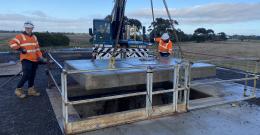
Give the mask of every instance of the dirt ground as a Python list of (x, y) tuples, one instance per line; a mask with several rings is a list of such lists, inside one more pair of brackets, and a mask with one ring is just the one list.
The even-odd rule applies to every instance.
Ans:
[[(197, 60), (201, 61), (202, 60), (208, 60), (207, 62), (218, 66), (237, 69), (240, 70), (252, 72), (260, 72), (260, 65), (259, 61), (258, 63), (254, 60), (247, 60), (250, 59), (260, 59), (260, 41), (250, 41), (242, 42), (238, 40), (229, 40), (227, 41), (207, 42), (203, 43), (199, 43), (189, 42), (179, 43), (183, 52), (184, 56), (184, 58), (197, 61)], [(241, 59), (245, 59), (246, 60), (241, 60)], [(255, 66), (258, 65), (258, 68)]]
[[(192, 52), (205, 54), (212, 55), (222, 56), (237, 57), (253, 57), (260, 58), (260, 41), (248, 41), (242, 42), (238, 40), (230, 40), (228, 41), (207, 42), (203, 43), (186, 42), (180, 43), (181, 47), (185, 53), (186, 54), (190, 54), (187, 52)], [(204, 56), (205, 59), (207, 57), (205, 56)], [(211, 56), (206, 56), (208, 57), (210, 57)], [(203, 56), (202, 54), (201, 58)]]

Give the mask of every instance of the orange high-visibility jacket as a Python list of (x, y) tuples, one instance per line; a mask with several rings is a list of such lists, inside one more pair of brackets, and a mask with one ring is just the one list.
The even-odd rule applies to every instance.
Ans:
[(172, 54), (173, 52), (173, 45), (172, 41), (168, 40), (170, 41), (168, 43), (164, 42), (161, 38), (155, 38), (155, 41), (159, 43), (158, 47), (158, 51), (164, 53), (168, 53)]
[(38, 58), (42, 57), (42, 53), (41, 53), (38, 41), (36, 36), (34, 35), (30, 36), (26, 34), (22, 33), (17, 35), (16, 36), (16, 37), (10, 40), (9, 43), (9, 44), (11, 48), (16, 50), (20, 48), (22, 48), (26, 50), (28, 52), (25, 54), (20, 53), (20, 60), (22, 61), (24, 59), (29, 60), (35, 62), (39, 61), (38, 60)]

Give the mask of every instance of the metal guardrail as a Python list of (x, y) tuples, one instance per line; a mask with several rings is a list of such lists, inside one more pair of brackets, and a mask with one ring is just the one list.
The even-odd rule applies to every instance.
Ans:
[[(246, 98), (252, 98), (256, 97), (256, 83), (258, 78), (259, 80), (259, 75), (256, 73), (250, 73), (246, 71), (239, 71), (245, 74), (245, 78), (225, 80), (209, 82), (201, 83), (191, 83), (191, 65), (188, 61), (181, 63), (177, 63), (176, 65), (166, 66), (145, 66), (133, 67), (117, 69), (107, 69), (85, 70), (66, 70), (58, 61), (54, 59), (50, 52), (48, 54), (49, 58), (57, 65), (62, 72), (61, 75), (61, 87), (59, 86), (50, 70), (48, 71), (50, 78), (54, 83), (56, 88), (58, 89), (62, 96), (62, 104), (63, 124), (65, 131), (68, 130), (67, 132), (71, 132), (71, 123), (68, 119), (68, 105), (76, 105), (94, 102), (103, 101), (114, 99), (118, 99), (122, 98), (138, 96), (142, 95), (146, 95), (146, 99), (145, 110), (147, 116), (144, 118), (148, 119), (153, 116), (154, 109), (152, 103), (153, 95), (161, 94), (166, 93), (173, 92), (173, 100), (171, 106), (171, 113), (178, 112), (178, 107), (179, 99), (185, 105), (187, 110), (191, 109), (190, 108), (189, 104), (190, 104), (189, 98), (190, 96), (190, 87), (200, 85), (207, 85), (217, 83), (219, 83), (245, 81), (245, 87), (244, 91), (246, 91), (248, 85), (247, 81), (252, 80), (254, 81), (254, 85), (253, 90), (250, 97)], [(83, 100), (73, 101), (69, 101), (68, 98), (67, 78), (69, 74), (84, 73), (99, 72), (119, 70), (130, 70), (133, 69), (146, 69), (146, 92), (138, 92), (126, 94), (117, 95)], [(170, 68), (174, 70), (173, 81), (173, 87), (172, 89), (157, 91), (153, 91), (153, 74), (154, 68)], [(180, 83), (180, 68), (184, 69), (184, 73), (182, 85)], [(259, 61), (255, 61), (257, 62), (255, 69), (257, 72), (258, 68)], [(93, 129), (87, 128), (89, 131)], [(94, 127), (95, 128), (103, 128), (101, 127)], [(126, 119), (123, 123), (128, 121)], [(179, 92), (184, 94), (178, 94)], [(161, 115), (164, 115), (162, 111)], [(89, 120), (87, 118), (86, 122)], [(109, 124), (112, 125), (114, 124)]]
[[(152, 101), (153, 95), (155, 95), (167, 93), (172, 92), (173, 94), (173, 98), (172, 105), (169, 107), (172, 108), (170, 112), (173, 113), (178, 111), (178, 99), (180, 99), (180, 95), (183, 95), (182, 99), (183, 103), (186, 107), (187, 108), (186, 104), (189, 102), (187, 97), (189, 97), (189, 85), (189, 80), (190, 65), (186, 63), (178, 64), (170, 66), (147, 66), (133, 67), (117, 69), (108, 69), (86, 70), (68, 70), (64, 69), (58, 61), (54, 59), (52, 55), (48, 53), (49, 58), (62, 70), (61, 77), (61, 89), (60, 87), (53, 76), (53, 75), (50, 70), (48, 71), (50, 78), (54, 83), (56, 88), (61, 92), (62, 98), (62, 112), (64, 120), (63, 123), (64, 128), (65, 128), (72, 122), (69, 122), (68, 115), (68, 105), (76, 105), (94, 102), (103, 101), (122, 98), (138, 96), (142, 95), (146, 95), (146, 99), (145, 108), (147, 117), (145, 118), (149, 118), (152, 117), (153, 113), (153, 108)], [(121, 70), (141, 69), (145, 69), (146, 67), (146, 92), (137, 92), (128, 94), (124, 94), (113, 96), (109, 96), (97, 98), (83, 100), (73, 101), (69, 101), (68, 99), (67, 82), (67, 78), (69, 74), (83, 73), (100, 72), (108, 71)], [(173, 81), (173, 88), (168, 90), (157, 91), (153, 92), (153, 73), (155, 68), (165, 68), (174, 70)], [(185, 82), (185, 86), (180, 86), (179, 83), (179, 72), (181, 67), (185, 67), (185, 73), (186, 77)], [(178, 92), (183, 92), (183, 90), (185, 94), (180, 94), (179, 96)], [(164, 115), (163, 111), (161, 115)]]
[[(192, 83), (191, 86), (206, 85), (214, 84), (218, 83), (235, 82), (239, 82), (244, 81), (244, 96), (248, 96), (246, 94), (246, 92), (248, 88), (248, 81), (253, 81), (253, 90), (249, 98), (255, 98), (256, 96), (256, 88), (257, 80), (259, 80), (260, 76), (260, 75), (258, 75), (260, 60), (257, 58), (238, 58), (228, 57), (228, 58), (220, 60), (221, 59), (209, 60), (200, 60), (197, 62), (208, 62), (212, 63), (217, 62), (227, 62), (225, 61), (239, 62), (243, 61), (246, 62), (245, 67), (245, 71), (241, 70), (233, 69), (234, 70), (232, 72), (238, 73), (245, 76), (246, 77), (236, 79), (232, 79), (217, 81), (208, 82), (200, 83)], [(249, 68), (249, 64), (250, 62), (252, 63), (253, 61), (254, 66), (251, 72), (250, 72)], [(223, 69), (223, 67), (218, 67), (217, 65), (218, 68)], [(228, 69), (231, 70), (232, 70), (232, 69)]]

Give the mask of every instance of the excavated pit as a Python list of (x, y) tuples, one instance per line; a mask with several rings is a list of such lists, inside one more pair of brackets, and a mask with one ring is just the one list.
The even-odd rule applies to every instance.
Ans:
[[(73, 106), (78, 113), (81, 119), (87, 118), (93, 116), (103, 115), (118, 112), (126, 111), (130, 110), (135, 109), (145, 108), (146, 98), (146, 96), (136, 96), (134, 97), (130, 97), (111, 100), (94, 102), (80, 105), (75, 105)], [(70, 102), (71, 101), (89, 99), (102, 97), (106, 96), (110, 96), (123, 94), (127, 94), (133, 92), (144, 92), (146, 88), (146, 85), (136, 85), (134, 86), (122, 87), (106, 89), (105, 91), (115, 91), (113, 92), (108, 92), (100, 94), (95, 94), (80, 96), (73, 96), (69, 97)], [(172, 93), (167, 93), (163, 94), (153, 95), (153, 106), (161, 106), (171, 104), (173, 99), (172, 98)], [(189, 100), (193, 100), (211, 97), (211, 95), (206, 94), (202, 92), (193, 89), (190, 90), (190, 95)], [(158, 83), (154, 84), (153, 90), (156, 91), (171, 89), (174, 85), (170, 82), (165, 82), (161, 83)]]

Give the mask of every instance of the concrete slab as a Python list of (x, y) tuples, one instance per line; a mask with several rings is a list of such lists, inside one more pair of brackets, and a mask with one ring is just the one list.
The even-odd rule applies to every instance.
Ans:
[[(158, 66), (174, 66), (182, 61), (180, 59), (172, 58), (166, 58), (151, 60), (146, 61), (139, 58), (131, 58), (123, 60), (117, 60), (115, 66), (117, 70), (113, 71), (96, 72), (86, 73), (77, 74), (71, 75), (79, 84), (87, 90), (99, 89), (108, 88), (128, 86), (136, 85), (145, 84), (146, 80), (146, 66), (150, 66), (154, 67), (154, 83), (163, 82), (172, 82), (173, 78), (173, 69), (169, 68), (158, 68)], [(93, 62), (90, 60), (69, 60), (65, 62), (65, 69), (82, 70), (98, 70), (96, 69), (104, 70), (108, 69), (109, 60), (97, 60)], [(196, 63), (192, 65), (191, 74), (192, 78), (196, 78), (211, 77), (216, 75), (216, 67), (213, 65), (205, 63)], [(120, 70), (120, 68), (133, 68), (128, 70)]]
[[(191, 87), (192, 89), (211, 96), (206, 98), (193, 100), (190, 103), (191, 110), (192, 109), (210, 106), (218, 104), (230, 102), (235, 101), (240, 101), (248, 99), (252, 91), (253, 91), (253, 87), (248, 86), (247, 95), (249, 96), (244, 97), (243, 93), (244, 89), (244, 85), (238, 84), (239, 83), (228, 82), (224, 82), (222, 83), (217, 83), (213, 84), (201, 85)], [(216, 78), (212, 78), (210, 79), (204, 79), (200, 80), (192, 81), (192, 84), (201, 83), (213, 82), (217, 81), (221, 81), (221, 79)], [(256, 89), (256, 96), (259, 97), (260, 97), (260, 89)]]
[(260, 118), (259, 115), (260, 107), (255, 105), (250, 105), (246, 102), (238, 103), (236, 107), (232, 107), (230, 104), (219, 106), (193, 111), (175, 116), (166, 117), (157, 119), (128, 124), (99, 130), (85, 133), (80, 135), (102, 135), (106, 134), (117, 135), (210, 135), (237, 135), (259, 135)]

